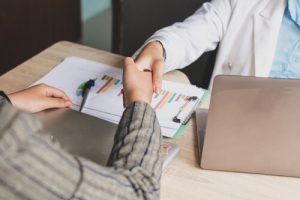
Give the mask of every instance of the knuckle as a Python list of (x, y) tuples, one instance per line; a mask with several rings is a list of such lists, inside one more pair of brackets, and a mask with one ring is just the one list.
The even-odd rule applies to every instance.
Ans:
[(159, 66), (164, 65), (164, 61), (160, 59), (160, 60), (157, 61), (157, 65)]

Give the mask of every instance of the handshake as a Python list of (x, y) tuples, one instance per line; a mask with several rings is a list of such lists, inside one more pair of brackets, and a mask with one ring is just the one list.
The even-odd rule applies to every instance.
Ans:
[[(123, 71), (123, 101), (125, 108), (135, 101), (140, 101), (150, 103), (154, 92), (158, 93), (161, 89), (162, 81), (163, 67), (164, 63), (162, 58), (163, 50), (159, 42), (150, 42), (143, 50), (135, 62), (132, 58), (126, 57), (123, 62), (124, 66)], [(51, 108), (59, 108), (70, 107), (72, 104), (68, 96), (62, 91), (56, 88), (44, 84), (41, 84), (7, 95), (13, 105), (18, 108), (30, 112), (37, 112)]]

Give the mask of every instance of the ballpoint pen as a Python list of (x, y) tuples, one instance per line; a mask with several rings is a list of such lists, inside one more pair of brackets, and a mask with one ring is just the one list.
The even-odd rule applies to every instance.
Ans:
[(195, 112), (196, 108), (198, 107), (200, 102), (201, 102), (199, 98), (198, 100), (195, 104), (190, 112), (183, 121), (182, 124), (185, 125), (187, 124), (192, 117)]
[(80, 107), (79, 112), (81, 112), (84, 106), (86, 101), (89, 94), (89, 92), (92, 86), (93, 87), (95, 84), (95, 80), (91, 79), (88, 81), (87, 81), (82, 92), (82, 96), (84, 98), (82, 99)]

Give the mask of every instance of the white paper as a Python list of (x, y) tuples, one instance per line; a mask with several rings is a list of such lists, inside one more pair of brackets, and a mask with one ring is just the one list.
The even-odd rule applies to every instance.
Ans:
[[(52, 70), (41, 79), (34, 84), (44, 83), (63, 90), (69, 97), (74, 105), (73, 105), (72, 109), (79, 110), (79, 106), (82, 100), (80, 93), (80, 86), (90, 79), (95, 79), (95, 86), (91, 88), (90, 92), (82, 112), (118, 124), (124, 110), (123, 105), (123, 98), (120, 92), (122, 88), (122, 70), (105, 64), (79, 58), (75, 57), (68, 57), (61, 63)], [(173, 121), (174, 116), (177, 116), (182, 121), (189, 115), (191, 111), (202, 97), (204, 93), (204, 90), (190, 85), (171, 82), (167, 81), (163, 81), (161, 94), (156, 95), (154, 93), (151, 105), (155, 110), (160, 124), (163, 136), (169, 137), (173, 137), (182, 124)], [(195, 96), (199, 99), (197, 101), (187, 100), (190, 96)], [(184, 109), (180, 112), (179, 111), (184, 105)]]

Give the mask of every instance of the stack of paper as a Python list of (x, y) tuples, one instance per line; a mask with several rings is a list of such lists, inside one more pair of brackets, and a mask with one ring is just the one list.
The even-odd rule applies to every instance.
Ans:
[[(85, 83), (90, 79), (95, 79), (95, 85), (91, 90), (82, 112), (89, 114), (102, 119), (110, 121), (114, 123), (118, 123), (124, 110), (123, 105), (123, 97), (121, 92), (122, 88), (122, 70), (111, 66), (75, 57), (69, 57), (38, 81), (34, 84), (44, 83), (58, 88), (66, 92), (74, 105), (73, 109), (78, 110), (82, 99), (81, 93)], [(154, 94), (151, 105), (155, 110), (164, 136), (173, 137), (181, 126), (183, 121), (188, 117), (195, 106), (200, 101), (204, 94), (204, 90), (190, 85), (171, 82), (167, 81), (163, 81), (162, 90), (159, 94)], [(178, 120), (174, 120), (175, 116)]]

